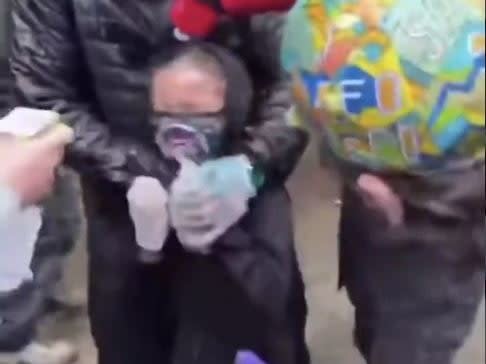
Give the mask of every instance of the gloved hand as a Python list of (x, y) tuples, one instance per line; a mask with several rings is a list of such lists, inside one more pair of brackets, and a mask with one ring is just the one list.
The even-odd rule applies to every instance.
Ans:
[(235, 364), (265, 364), (257, 355), (252, 352), (248, 351), (239, 351), (235, 360)]
[(186, 249), (201, 253), (208, 253), (213, 243), (242, 218), (247, 211), (249, 200), (256, 195), (256, 189), (251, 180), (251, 166), (246, 157), (242, 156), (222, 158), (206, 162), (199, 166), (189, 161), (181, 162), (181, 172), (173, 184), (169, 203), (172, 223), (177, 232), (179, 239)]
[(141, 259), (147, 263), (152, 263), (158, 261), (168, 235), (169, 229), (168, 198), (168, 193), (157, 179), (149, 177), (137, 177), (128, 192), (127, 197), (130, 215), (135, 228), (136, 238), (137, 243), (141, 249)]

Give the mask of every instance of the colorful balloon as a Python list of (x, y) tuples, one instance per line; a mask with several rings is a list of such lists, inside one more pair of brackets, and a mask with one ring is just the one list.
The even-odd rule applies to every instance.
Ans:
[(300, 0), (289, 14), (282, 51), (282, 60), (285, 68), (292, 73), (294, 80), (294, 92), (301, 119), (310, 120), (323, 131), (332, 150), (338, 158), (378, 170), (422, 171), (440, 168), (452, 160), (484, 159), (486, 141), (485, 126), (485, 6), (483, 0)]

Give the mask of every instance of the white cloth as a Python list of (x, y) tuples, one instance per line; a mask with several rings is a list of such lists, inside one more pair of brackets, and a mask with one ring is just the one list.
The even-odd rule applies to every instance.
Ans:
[(6, 116), (0, 120), (0, 133), (5, 133), (20, 137), (33, 137), (42, 131), (61, 122), (61, 118), (59, 114), (53, 111), (34, 109), (18, 107), (13, 110)]

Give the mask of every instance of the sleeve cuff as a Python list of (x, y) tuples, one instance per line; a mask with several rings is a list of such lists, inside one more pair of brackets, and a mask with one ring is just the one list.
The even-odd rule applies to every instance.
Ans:
[(256, 190), (258, 190), (262, 188), (265, 182), (265, 176), (261, 167), (260, 169), (257, 164), (252, 161), (247, 155), (243, 154), (244, 160), (246, 164), (247, 164), (251, 182), (253, 186)]

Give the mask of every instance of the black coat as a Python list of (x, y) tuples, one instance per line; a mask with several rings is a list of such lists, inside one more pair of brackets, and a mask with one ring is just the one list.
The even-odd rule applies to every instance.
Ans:
[(6, 63), (0, 58), (0, 117), (7, 113), (11, 103), (10, 98), (10, 94), (12, 81), (8, 71), (8, 66), (7, 68)]
[[(168, 14), (171, 2), (163, 0), (116, 1), (74, 0), (13, 0), (13, 16), (14, 30), (11, 65), (16, 81), (17, 101), (24, 105), (45, 109), (56, 109), (75, 130), (76, 140), (68, 152), (68, 163), (86, 178), (100, 182), (105, 187), (118, 185), (126, 187), (134, 177), (142, 175), (157, 176), (167, 187), (175, 174), (161, 158), (153, 143), (147, 115), (147, 104), (148, 75), (146, 61), (154, 50), (173, 38), (173, 29)], [(286, 78), (279, 65), (279, 40), (281, 19), (273, 14), (231, 25), (213, 35), (214, 40), (235, 50), (246, 62), (252, 75), (257, 94), (252, 121), (239, 142), (234, 144), (232, 153), (246, 153), (265, 173), (268, 182), (282, 182), (292, 171), (301, 155), (307, 140), (304, 132), (286, 125), (285, 114), (290, 102)]]

